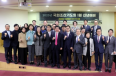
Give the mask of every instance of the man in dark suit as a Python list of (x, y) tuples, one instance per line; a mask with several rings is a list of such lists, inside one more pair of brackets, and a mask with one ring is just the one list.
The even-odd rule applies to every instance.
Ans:
[(59, 26), (59, 29), (62, 30), (60, 26), (59, 25), (59, 21), (57, 19), (55, 22), (56, 26)]
[(52, 62), (52, 56), (51, 43), (51, 25), (48, 25), (47, 28), (47, 32), (46, 32), (42, 35), (44, 35), (44, 63), (45, 65), (43, 66), (47, 67), (47, 56), (49, 53), (49, 63), (51, 66)]
[(96, 35), (97, 35), (96, 31), (97, 29), (101, 29), (101, 26), (98, 25), (98, 21), (96, 19), (94, 22), (94, 26), (91, 27), (92, 38)]
[(46, 20), (45, 21), (44, 19), (43, 24), (45, 28), (46, 31), (47, 29), (47, 24), (48, 24)]
[(78, 55), (79, 64), (79, 68), (82, 72), (82, 59), (83, 47), (84, 43), (85, 45), (85, 40), (83, 36), (81, 34), (81, 30), (79, 29), (76, 30), (76, 35), (77, 35), (74, 39), (74, 50), (73, 48), (74, 54), (74, 68), (72, 69), (77, 69), (78, 67), (77, 61), (77, 57)]
[[(97, 35), (94, 36), (93, 39), (94, 40), (94, 51), (95, 51), (95, 66), (96, 66), (96, 68), (95, 71), (98, 71), (101, 72), (101, 68), (102, 68), (103, 53), (104, 53), (104, 44), (105, 44), (105, 37), (101, 34), (102, 31), (101, 30), (100, 28), (95, 31), (97, 32)], [(99, 60), (99, 63), (98, 63), (98, 60)], [(98, 59), (99, 58), (99, 59)]]
[[(109, 69), (110, 74), (111, 72), (111, 71), (113, 60), (113, 54), (115, 54), (116, 50), (116, 39), (113, 35), (113, 29), (109, 29), (108, 32), (108, 36), (106, 36), (106, 40), (105, 51), (105, 69), (106, 67), (105, 71), (106, 73)], [(109, 67), (108, 64), (108, 58), (109, 60)]]
[(33, 29), (35, 32), (37, 28), (36, 21), (37, 20), (34, 20), (32, 21), (33, 25)]
[[(61, 64), (65, 63), (64, 62), (64, 40), (63, 41), (63, 49), (61, 51), (60, 49), (61, 59)], [(66, 28), (65, 24), (62, 24), (61, 29), (60, 31), (63, 36), (63, 39), (66, 32)]]
[(6, 24), (5, 27), (6, 30), (2, 32), (2, 36), (1, 39), (4, 40), (3, 46), (5, 50), (5, 54), (6, 62), (8, 63), (13, 62), (12, 57), (12, 51), (11, 42), (12, 34), (11, 36), (11, 31), (9, 30), (10, 26), (9, 24)]
[(56, 63), (55, 61), (57, 61), (57, 68), (60, 68), (59, 55), (59, 51), (62, 50), (63, 46), (63, 36), (59, 31), (59, 26), (55, 26), (55, 31), (51, 36), (52, 40), (52, 44), (53, 58), (53, 63), (52, 67), (54, 67)]
[(81, 26), (81, 31), (83, 27), (85, 30), (85, 34), (87, 31), (91, 32), (91, 29), (89, 25), (87, 25), (88, 21), (88, 20), (85, 19), (84, 21), (84, 25)]
[(21, 57), (20, 53), (19, 48), (18, 35), (20, 33), (19, 29), (19, 25), (18, 24), (14, 24), (14, 31), (11, 32), (12, 36), (13, 34), (12, 41), (12, 45), (14, 52), (14, 63), (17, 64), (17, 58), (16, 53), (17, 55), (17, 49), (18, 51), (18, 62), (20, 62), (20, 55)]
[(85, 34), (85, 28), (82, 28), (81, 31), (81, 35), (85, 38), (86, 37)]
[(68, 68), (71, 69), (71, 56), (73, 48), (73, 44), (74, 40), (73, 42), (74, 36), (73, 32), (70, 32), (70, 26), (68, 24), (66, 27), (66, 31), (64, 35), (64, 64), (63, 68), (66, 68), (67, 64), (67, 55), (68, 57)]

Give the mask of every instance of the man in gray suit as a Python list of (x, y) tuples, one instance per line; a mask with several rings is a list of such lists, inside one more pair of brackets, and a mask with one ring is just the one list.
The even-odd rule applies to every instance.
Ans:
[(77, 35), (74, 39), (74, 50), (73, 48), (74, 54), (74, 68), (72, 69), (77, 69), (78, 67), (77, 61), (77, 57), (78, 55), (79, 65), (79, 70), (83, 71), (82, 70), (82, 59), (83, 47), (84, 43), (85, 45), (85, 40), (83, 36), (81, 34), (81, 30), (79, 29), (76, 30), (76, 35)]
[[(115, 54), (116, 50), (116, 39), (113, 35), (112, 37), (113, 33), (113, 29), (109, 29), (108, 32), (108, 36), (106, 36), (106, 40), (105, 44), (106, 42), (105, 51), (105, 69), (106, 67), (105, 71), (106, 73), (109, 69), (110, 74), (111, 72), (111, 71), (113, 60), (113, 54)], [(108, 57), (109, 59), (109, 67), (108, 64)]]

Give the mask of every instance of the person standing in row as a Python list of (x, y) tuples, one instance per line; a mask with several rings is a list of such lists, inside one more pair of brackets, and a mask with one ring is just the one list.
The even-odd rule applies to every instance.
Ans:
[(88, 70), (91, 70), (90, 66), (91, 68), (91, 57), (94, 53), (94, 42), (92, 38), (90, 38), (91, 36), (89, 31), (87, 31), (85, 35), (86, 35), (84, 47), (83, 45), (83, 58), (84, 66), (84, 70), (86, 70), (87, 68), (87, 60), (88, 58)]
[(13, 37), (11, 38), (12, 40), (12, 45), (14, 52), (14, 63), (17, 64), (17, 49), (18, 51), (18, 61), (19, 63), (21, 58), (20, 55), (21, 57), (19, 47), (18, 36), (19, 32), (20, 33), (19, 29), (19, 25), (18, 24), (14, 24), (14, 31), (11, 32), (13, 33), (11, 33)]
[[(94, 51), (95, 51), (95, 66), (96, 66), (96, 68), (95, 71), (103, 72), (101, 71), (101, 68), (102, 68), (103, 53), (104, 53), (104, 44), (105, 44), (105, 37), (102, 35), (102, 30), (100, 28), (95, 31), (97, 32), (97, 35), (96, 35), (93, 37), (93, 40), (94, 40)], [(98, 63), (98, 60), (99, 60), (99, 63)], [(98, 58), (99, 58), (99, 59)]]
[(43, 25), (45, 28), (45, 30), (47, 30), (47, 26), (48, 24), (46, 20), (43, 21)]
[(41, 29), (42, 34), (46, 32), (44, 24), (43, 26), (42, 24)]
[(96, 30), (99, 29), (101, 29), (101, 26), (98, 25), (98, 21), (96, 19), (94, 22), (94, 26), (91, 27), (92, 39), (96, 34), (97, 36), (97, 34)]
[(44, 35), (44, 63), (45, 65), (43, 66), (47, 67), (47, 57), (49, 54), (49, 64), (52, 65), (52, 55), (51, 42), (52, 41), (51, 38), (51, 33), (52, 35), (51, 29), (51, 25), (47, 25), (47, 32), (46, 32), (42, 35)]
[(66, 27), (66, 31), (64, 35), (64, 64), (63, 68), (66, 68), (67, 64), (67, 55), (68, 57), (68, 68), (71, 69), (71, 56), (73, 48), (73, 44), (74, 40), (73, 42), (74, 36), (73, 32), (70, 32), (70, 26), (68, 24)]
[(27, 64), (27, 48), (26, 35), (26, 31), (25, 27), (22, 27), (22, 31), (23, 32), (19, 33), (18, 38), (20, 51), (19, 49), (20, 53), (21, 57), (20, 55), (21, 58), (21, 64), (23, 65)]
[(51, 36), (52, 40), (52, 44), (53, 56), (53, 62), (52, 66), (53, 68), (56, 64), (56, 60), (57, 62), (57, 68), (60, 68), (59, 55), (59, 51), (62, 50), (63, 46), (63, 36), (59, 31), (59, 26), (55, 26), (55, 31)]
[(75, 34), (73, 35), (76, 36), (76, 29), (78, 29), (80, 28), (76, 25), (78, 24), (77, 21), (74, 21), (73, 23), (73, 27), (71, 27), (71, 31)]
[(79, 64), (79, 68), (82, 72), (82, 61), (83, 47), (84, 43), (85, 45), (85, 40), (83, 36), (81, 34), (81, 30), (79, 29), (76, 30), (76, 35), (77, 35), (74, 39), (74, 44), (73, 48), (75, 49), (73, 49), (74, 53), (74, 68), (72, 69), (77, 69), (78, 67), (77, 61), (77, 57), (78, 55)]
[(34, 20), (32, 21), (33, 27), (33, 31), (36, 31), (37, 27), (36, 22), (36, 20)]
[(40, 26), (38, 26), (34, 36), (34, 40), (35, 48), (35, 52), (37, 64), (37, 66), (41, 65), (41, 59), (43, 48), (43, 38)]
[[(109, 71), (111, 73), (112, 66), (113, 60), (113, 54), (115, 54), (116, 50), (116, 39), (113, 35), (113, 29), (109, 29), (108, 32), (108, 36), (106, 36), (106, 40), (105, 51), (105, 69), (106, 67), (105, 72)], [(108, 64), (108, 58), (109, 60), (109, 67)]]
[(26, 38), (28, 47), (29, 57), (28, 55), (29, 59), (28, 59), (30, 63), (31, 64), (29, 65), (34, 64), (34, 54), (35, 48), (33, 38), (35, 31), (33, 31), (33, 25), (31, 23), (29, 26), (29, 30), (26, 34)]
[(5, 52), (5, 58), (8, 65), (10, 62), (13, 62), (12, 57), (12, 50), (11, 41), (12, 35), (10, 30), (8, 29), (10, 29), (10, 25), (8, 24), (6, 24), (5, 27), (6, 30), (2, 32), (2, 37), (1, 38), (4, 42), (3, 41), (3, 45)]
[(64, 23), (66, 27), (67, 25), (67, 20), (63, 20), (63, 25)]
[(85, 30), (85, 34), (88, 30), (91, 34), (91, 29), (89, 25), (87, 25), (88, 21), (88, 20), (85, 19), (84, 21), (84, 25), (81, 26), (81, 30), (82, 29), (84, 28)]
[(60, 26), (59, 25), (59, 21), (57, 19), (55, 22), (56, 26), (59, 26), (59, 29), (62, 30)]
[(26, 30), (26, 33), (29, 29), (28, 24), (26, 23), (25, 22), (24, 26)]

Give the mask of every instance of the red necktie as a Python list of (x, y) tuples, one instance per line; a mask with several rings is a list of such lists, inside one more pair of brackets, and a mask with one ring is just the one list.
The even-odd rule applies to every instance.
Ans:
[(56, 46), (57, 44), (58, 33), (56, 33), (55, 44)]

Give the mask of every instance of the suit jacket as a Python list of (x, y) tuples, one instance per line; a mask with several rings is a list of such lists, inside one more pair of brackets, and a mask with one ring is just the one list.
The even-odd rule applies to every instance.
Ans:
[(83, 45), (85, 44), (85, 40), (83, 36), (81, 34), (79, 38), (81, 40), (77, 42), (76, 41), (76, 35), (74, 38), (74, 53), (76, 50), (76, 53), (78, 53), (82, 54), (83, 52)]
[[(97, 36), (97, 32), (94, 36), (94, 29), (95, 26), (90, 27), (93, 28), (93, 30), (91, 30), (92, 36), (93, 38), (96, 34)], [(97, 25), (97, 29), (101, 29), (101, 26)]]
[[(89, 39), (90, 45), (89, 44), (90, 48), (90, 56), (92, 56), (92, 52), (94, 52), (94, 43), (92, 38)], [(86, 56), (87, 52), (87, 45), (85, 44), (83, 46), (83, 55)], [(85, 38), (85, 43), (87, 42), (87, 38)]]
[[(23, 34), (25, 33), (19, 33), (18, 37), (19, 45), (20, 48), (26, 48), (27, 47), (26, 34), (27, 33)], [(20, 41), (21, 40), (23, 41)]]
[[(51, 40), (51, 35), (50, 38), (48, 32), (45, 32), (43, 35), (44, 44), (44, 48), (49, 48), (51, 44), (52, 38)], [(44, 34), (46, 34), (46, 37), (44, 39)], [(52, 36), (52, 31), (51, 34)]]
[(95, 53), (104, 53), (104, 48), (105, 40), (106, 40), (104, 36), (104, 42), (102, 38), (103, 35), (101, 35), (99, 43), (98, 44), (97, 35), (93, 37), (94, 43), (94, 49)]
[[(70, 32), (69, 37), (68, 36), (65, 40), (64, 38), (64, 50), (66, 48), (70, 50), (70, 47), (73, 47), (74, 42), (73, 44), (74, 40), (73, 42), (74, 36), (73, 32)], [(65, 31), (64, 36), (67, 36), (67, 32), (66, 33)]]
[[(83, 28), (85, 28), (85, 34), (87, 31), (91, 32), (91, 29), (89, 25), (87, 25), (86, 29), (84, 24), (83, 26), (82, 24)], [(82, 27), (81, 28), (82, 30)]]
[[(62, 47), (63, 49), (63, 36), (59, 31), (58, 35), (57, 44), (58, 49), (60, 49)], [(52, 49), (54, 49), (55, 45), (55, 40), (52, 40)], [(54, 36), (55, 38), (55, 32), (51, 35), (51, 40)]]
[(33, 25), (33, 31), (36, 31), (37, 29), (37, 25), (35, 25), (35, 28)]
[(116, 39), (113, 35), (111, 38), (109, 43), (107, 43), (107, 39), (109, 42), (108, 37), (109, 36), (106, 36), (105, 47), (105, 53), (109, 53), (110, 54), (115, 51), (116, 51)]
[[(3, 30), (1, 39), (4, 40), (3, 45), (3, 47), (10, 47), (11, 45), (11, 38), (9, 38), (9, 36), (7, 32), (8, 31), (4, 31)], [(6, 37), (5, 38), (5, 33), (7, 33)], [(10, 33), (11, 35), (11, 30)]]
[(10, 39), (12, 39), (12, 46), (19, 46), (18, 37), (19, 32), (20, 33), (19, 29), (18, 31), (13, 30), (15, 31), (13, 31), (10, 33), (14, 36)]

